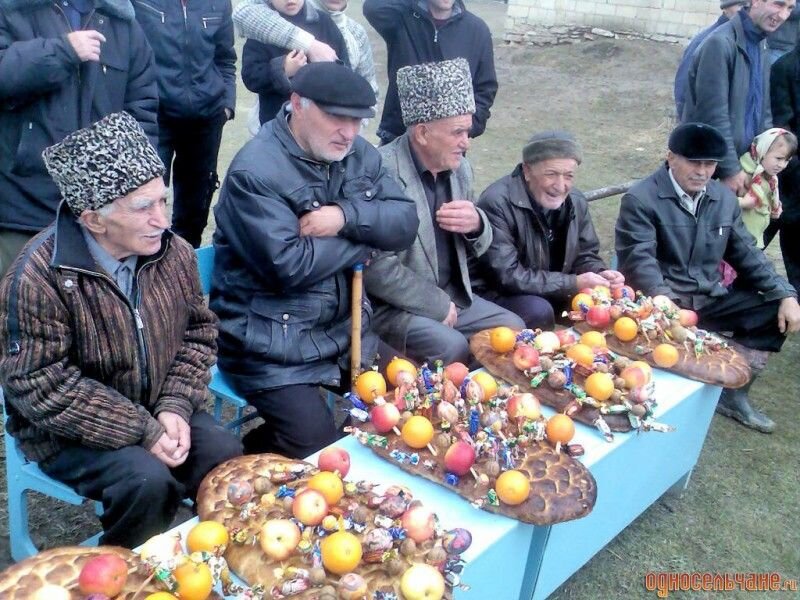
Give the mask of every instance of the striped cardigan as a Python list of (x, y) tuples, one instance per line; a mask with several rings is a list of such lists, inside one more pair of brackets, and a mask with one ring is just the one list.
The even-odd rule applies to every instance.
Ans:
[(0, 284), (0, 380), (5, 392), (9, 432), (17, 439), (24, 454), (33, 461), (45, 461), (67, 444), (78, 444), (97, 449), (118, 449), (132, 444), (150, 448), (165, 431), (155, 417), (162, 411), (174, 412), (187, 420), (210, 399), (207, 386), (216, 354), (217, 320), (202, 298), (194, 251), (186, 242), (167, 233), (159, 253), (139, 259), (136, 274), (141, 298), (136, 312), (110, 276), (94, 264), (75, 218), (62, 206), (55, 225), (33, 238)]

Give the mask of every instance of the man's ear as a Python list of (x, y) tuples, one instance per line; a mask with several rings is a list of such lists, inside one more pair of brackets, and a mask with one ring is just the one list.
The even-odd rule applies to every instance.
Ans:
[(427, 145), (427, 141), (428, 129), (425, 123), (419, 123), (411, 126), (411, 136), (418, 146), (423, 146)]
[(302, 110), (300, 98), (300, 95), (293, 91), (290, 96), (290, 101), (292, 109), (292, 113), (295, 114), (301, 110)]
[(82, 212), (79, 219), (80, 223), (92, 234), (101, 235), (106, 232), (106, 227), (102, 215), (96, 211), (87, 209)]

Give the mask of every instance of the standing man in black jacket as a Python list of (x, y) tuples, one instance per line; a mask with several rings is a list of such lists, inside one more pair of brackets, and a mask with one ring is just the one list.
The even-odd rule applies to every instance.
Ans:
[(172, 183), (173, 197), (172, 229), (196, 248), (200, 245), (213, 195), (218, 186), (217, 161), (224, 124), (234, 116), (236, 101), (236, 58), (231, 2), (225, 0), (133, 0), (137, 20), (141, 24), (155, 55), (159, 97), (158, 123), (159, 127), (158, 152), (166, 167), (165, 182)]
[(387, 144), (405, 132), (398, 95), (396, 76), (399, 69), (405, 66), (434, 62), (462, 57), (469, 63), (475, 100), (475, 110), (469, 135), (473, 138), (484, 133), (498, 87), (495, 71), (491, 33), (483, 20), (466, 10), (462, 0), (365, 0), (363, 7), (364, 16), (386, 42), (387, 48), (388, 87), (381, 119), (377, 134), (383, 144)]

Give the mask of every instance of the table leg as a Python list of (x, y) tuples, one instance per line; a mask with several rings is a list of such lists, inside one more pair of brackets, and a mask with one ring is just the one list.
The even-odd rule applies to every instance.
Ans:
[(681, 497), (689, 485), (693, 471), (693, 469), (691, 469), (677, 481), (667, 490), (665, 494), (672, 496)]
[(526, 565), (519, 596), (520, 600), (529, 600), (533, 599), (536, 587), (545, 554), (545, 550), (550, 534), (552, 526), (535, 526), (531, 539), (528, 552), (528, 561)]

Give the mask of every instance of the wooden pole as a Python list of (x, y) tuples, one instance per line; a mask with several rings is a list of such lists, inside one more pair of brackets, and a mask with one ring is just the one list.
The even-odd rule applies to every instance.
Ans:
[(630, 181), (616, 185), (608, 186), (584, 193), (585, 198), (589, 202), (616, 195), (622, 194), (628, 191), (638, 180), (630, 180)]
[(364, 265), (359, 263), (353, 267), (353, 274), (351, 298), (351, 319), (352, 323), (351, 344), (351, 384), (354, 384), (360, 373), (361, 361), (362, 317), (361, 306), (363, 294), (363, 271)]

